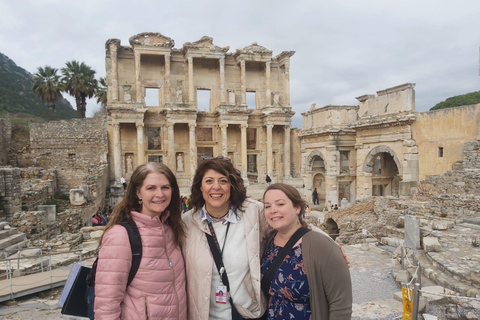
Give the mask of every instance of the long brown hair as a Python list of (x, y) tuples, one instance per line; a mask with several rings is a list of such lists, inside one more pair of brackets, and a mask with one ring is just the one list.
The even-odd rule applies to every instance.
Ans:
[[(183, 222), (181, 216), (181, 207), (179, 187), (175, 176), (171, 170), (164, 164), (155, 162), (148, 162), (137, 167), (134, 171), (131, 177), (130, 182), (127, 187), (126, 194), (123, 200), (118, 204), (114, 208), (109, 221), (106, 226), (105, 231), (118, 224), (130, 222), (132, 220), (131, 215), (131, 211), (142, 212), (142, 204), (139, 203), (137, 193), (143, 185), (145, 179), (149, 173), (158, 172), (156, 173), (164, 174), (168, 180), (172, 189), (172, 194), (170, 203), (166, 209), (171, 213), (165, 222), (173, 229), (175, 245), (179, 245), (183, 241), (185, 234)], [(103, 238), (103, 234), (100, 240), (100, 245)]]
[(298, 190), (294, 187), (290, 185), (283, 183), (275, 183), (268, 186), (263, 196), (263, 200), (265, 199), (265, 195), (268, 191), (273, 190), (278, 190), (284, 193), (289, 199), (292, 203), (294, 207), (300, 207), (300, 212), (298, 215), (299, 221), (302, 226), (308, 226), (306, 222), (304, 221), (305, 211), (307, 204), (300, 194)]
[(201, 190), (202, 180), (208, 170), (213, 170), (227, 177), (231, 185), (230, 202), (236, 209), (243, 211), (242, 205), (246, 198), (246, 191), (240, 171), (236, 169), (228, 158), (220, 157), (209, 159), (201, 162), (196, 171), (191, 188), (191, 195), (190, 202), (194, 210), (194, 212), (202, 208), (205, 203)]

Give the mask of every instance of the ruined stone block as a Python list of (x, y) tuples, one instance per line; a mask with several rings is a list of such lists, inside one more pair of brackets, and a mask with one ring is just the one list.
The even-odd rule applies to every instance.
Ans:
[(432, 229), (435, 230), (446, 230), (453, 229), (454, 225), (455, 227), (455, 222), (451, 221), (433, 221), (432, 224)]
[(436, 237), (425, 237), (421, 240), (423, 240), (423, 248), (425, 252), (436, 252), (441, 251), (441, 246)]
[(56, 221), (56, 206), (54, 205), (40, 205), (37, 207), (39, 211), (45, 211), (47, 215), (46, 217), (46, 221), (47, 223)]
[(405, 247), (416, 250), (420, 249), (420, 228), (419, 219), (414, 216), (409, 215), (405, 216), (405, 233), (404, 235)]
[(84, 196), (84, 190), (82, 189), (70, 189), (70, 203), (73, 205), (82, 205), (86, 203), (86, 200)]

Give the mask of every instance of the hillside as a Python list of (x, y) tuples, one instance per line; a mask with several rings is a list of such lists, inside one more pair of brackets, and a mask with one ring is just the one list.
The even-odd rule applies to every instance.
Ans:
[[(33, 75), (16, 64), (4, 54), (0, 53), (0, 117), (7, 112), (11, 114), (30, 114), (45, 119), (49, 119), (49, 114), (47, 105), (33, 92), (31, 88), (33, 81)], [(76, 111), (66, 99), (57, 102), (56, 107), (56, 119), (68, 119), (77, 117)]]
[(447, 98), (446, 100), (436, 104), (435, 106), (430, 109), (431, 110), (435, 110), (454, 107), (460, 106), (471, 105), (475, 104), (480, 103), (480, 91), (475, 91), (477, 92), (466, 93), (468, 94), (459, 95)]

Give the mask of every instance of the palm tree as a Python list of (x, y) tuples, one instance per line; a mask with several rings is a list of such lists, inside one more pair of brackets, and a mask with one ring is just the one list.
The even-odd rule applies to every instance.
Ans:
[(65, 90), (74, 97), (76, 102), (77, 112), (79, 118), (85, 118), (86, 104), (86, 99), (93, 97), (97, 88), (97, 81), (94, 76), (95, 72), (92, 68), (88, 66), (83, 62), (79, 62), (75, 60), (66, 63), (66, 67), (62, 68), (63, 77), (62, 79)]
[(58, 70), (49, 66), (45, 66), (45, 68), (39, 67), (37, 68), (37, 72), (34, 76), (34, 80), (32, 85), (32, 89), (40, 98), (42, 100), (47, 103), (51, 114), (51, 118), (54, 119), (55, 109), (55, 104), (58, 100), (62, 98), (62, 84), (60, 80), (60, 76), (56, 74)]
[(99, 85), (96, 90), (95, 95), (97, 99), (97, 103), (100, 103), (102, 107), (104, 110), (107, 104), (107, 88), (106, 81), (104, 77), (101, 77), (99, 80)]

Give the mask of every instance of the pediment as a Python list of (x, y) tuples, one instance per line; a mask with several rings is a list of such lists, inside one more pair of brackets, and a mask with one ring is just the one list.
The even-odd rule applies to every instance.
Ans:
[(184, 51), (188, 51), (193, 50), (191, 51), (213, 52), (220, 52), (225, 53), (229, 50), (230, 46), (223, 47), (223, 48), (213, 44), (213, 37), (203, 36), (200, 40), (193, 42), (188, 42), (184, 43), (183, 48)]
[(131, 37), (130, 37), (129, 41), (132, 46), (136, 46), (138, 45), (145, 46), (158, 47), (169, 48), (173, 48), (175, 44), (174, 40), (159, 33), (149, 32), (143, 32), (145, 33), (140, 33)]
[(259, 46), (257, 42), (253, 42), (251, 45), (247, 46), (240, 50), (239, 48), (237, 51), (237, 52), (249, 54), (253, 54), (257, 53), (264, 54), (272, 54), (272, 50), (270, 50), (260, 45)]

